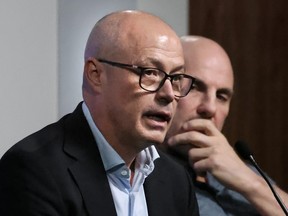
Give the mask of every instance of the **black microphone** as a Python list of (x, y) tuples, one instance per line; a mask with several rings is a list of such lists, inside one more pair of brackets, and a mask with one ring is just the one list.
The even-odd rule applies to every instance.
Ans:
[(256, 162), (253, 156), (253, 155), (249, 149), (247, 144), (243, 141), (240, 140), (236, 142), (234, 146), (235, 151), (237, 152), (240, 157), (251, 162), (252, 164), (258, 171), (264, 179), (268, 185), (277, 201), (281, 207), (286, 216), (288, 216), (288, 212), (287, 208), (279, 196), (274, 189), (271, 183), (267, 177), (264, 173), (260, 168)]

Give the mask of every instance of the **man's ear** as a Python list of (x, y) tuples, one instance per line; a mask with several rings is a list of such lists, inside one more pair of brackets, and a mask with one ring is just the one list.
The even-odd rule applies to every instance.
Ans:
[(97, 92), (100, 90), (104, 80), (103, 71), (103, 65), (96, 59), (91, 57), (87, 59), (84, 66), (84, 82), (87, 86), (88, 87), (89, 85), (89, 89)]

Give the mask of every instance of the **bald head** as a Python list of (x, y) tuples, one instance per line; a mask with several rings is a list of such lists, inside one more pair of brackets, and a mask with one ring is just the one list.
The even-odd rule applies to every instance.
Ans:
[(227, 54), (223, 48), (219, 44), (212, 40), (204, 37), (198, 36), (181, 36), (181, 41), (184, 52), (184, 56), (186, 68), (189, 71), (195, 71), (195, 69), (199, 70), (199, 69), (207, 67), (213, 68), (215, 72), (217, 68), (216, 65), (219, 66), (221, 65), (221, 69), (227, 72), (227, 76), (228, 75), (233, 77), (233, 71), (231, 63), (229, 58)]
[[(94, 60), (99, 59), (129, 64), (151, 66), (151, 62), (164, 62), (163, 58), (167, 57), (176, 60), (175, 56), (179, 57), (184, 66), (183, 50), (179, 38), (172, 28), (158, 17), (148, 13), (140, 11), (127, 10), (114, 12), (105, 16), (96, 23), (91, 32), (87, 41), (85, 52), (85, 63), (84, 72), (91, 63), (95, 64)], [(84, 99), (87, 103), (87, 92), (93, 96), (91, 87), (95, 87), (88, 80), (88, 76), (83, 76), (83, 93)], [(168, 53), (162, 57), (163, 53)]]
[(171, 40), (172, 43), (179, 43), (175, 32), (164, 22), (159, 18), (149, 13), (138, 11), (126, 10), (128, 11), (119, 11), (107, 15), (98, 21), (92, 30), (86, 45), (85, 56), (86, 61), (89, 57), (104, 58), (108, 57), (119, 60), (119, 57), (126, 56), (126, 60), (127, 62), (127, 57), (132, 59), (134, 57), (128, 55), (137, 55), (139, 51), (139, 45), (145, 40), (145, 47), (153, 46), (152, 44), (159, 39), (159, 35), (162, 35), (163, 40)]
[(214, 41), (200, 36), (186, 36), (181, 38), (184, 53), (185, 67), (186, 73), (193, 76), (197, 79), (194, 87), (187, 96), (181, 99), (178, 104), (176, 113), (174, 117), (172, 125), (168, 133), (167, 137), (169, 137), (183, 131), (182, 125), (186, 122), (196, 119), (208, 119), (220, 130), (222, 130), (225, 120), (229, 113), (231, 99), (233, 94), (234, 82), (233, 72), (230, 60), (228, 56), (222, 47)]

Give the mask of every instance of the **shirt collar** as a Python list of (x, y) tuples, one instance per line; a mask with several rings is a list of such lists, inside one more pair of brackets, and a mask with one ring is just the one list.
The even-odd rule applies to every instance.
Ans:
[[(93, 120), (90, 111), (84, 101), (82, 104), (82, 109), (85, 117), (91, 129), (97, 145), (104, 165), (105, 170), (107, 171), (114, 168), (123, 166), (125, 163), (123, 159), (120, 156), (111, 146), (104, 137), (98, 128)], [(153, 146), (148, 147), (140, 152), (137, 157), (136, 162), (140, 168), (144, 167), (148, 168), (147, 171), (147, 175), (152, 172), (154, 168), (154, 163), (153, 163), (158, 157), (159, 159), (159, 155), (155, 147), (156, 146), (151, 145)]]

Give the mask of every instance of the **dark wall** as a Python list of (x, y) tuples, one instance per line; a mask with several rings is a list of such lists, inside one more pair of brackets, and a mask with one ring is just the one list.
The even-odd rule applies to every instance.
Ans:
[(226, 122), (224, 132), (231, 144), (240, 138), (246, 140), (249, 144), (259, 165), (267, 173), (284, 189), (288, 192), (288, 1), (282, 0), (190, 0), (189, 29), (189, 34), (205, 36), (215, 40), (223, 46), (230, 56), (233, 66), (235, 74), (235, 95), (232, 101), (230, 114)]

